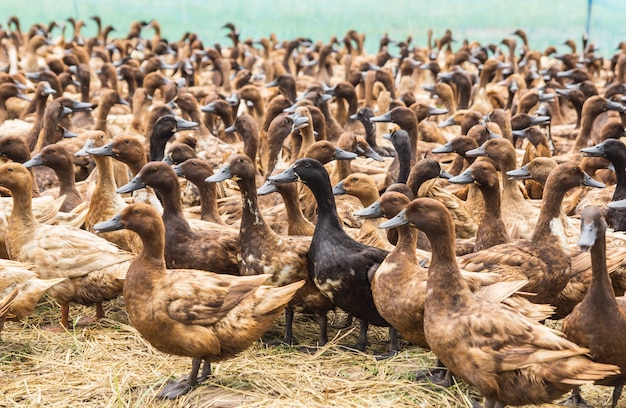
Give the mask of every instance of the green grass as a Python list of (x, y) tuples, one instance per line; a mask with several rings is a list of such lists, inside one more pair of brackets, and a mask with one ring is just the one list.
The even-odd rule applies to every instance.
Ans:
[[(125, 35), (131, 21), (157, 19), (162, 27), (162, 34), (171, 39), (178, 39), (186, 31), (196, 31), (208, 46), (217, 42), (228, 43), (222, 24), (232, 21), (241, 28), (243, 38), (265, 36), (274, 31), (280, 40), (303, 36), (326, 42), (332, 35), (343, 36), (350, 28), (366, 34), (366, 47), (369, 52), (376, 52), (379, 38), (386, 32), (393, 38), (403, 39), (412, 34), (417, 45), (425, 45), (427, 28), (432, 28), (436, 36), (440, 36), (446, 28), (451, 28), (456, 39), (476, 40), (483, 43), (498, 42), (517, 28), (524, 28), (528, 34), (531, 47), (543, 50), (548, 44), (555, 44), (561, 52), (569, 49), (561, 44), (569, 37), (579, 42), (585, 27), (588, 0), (475, 0), (471, 2), (464, 0), (396, 0), (392, 1), (376, 0), (319, 0), (311, 1), (275, 0), (271, 2), (231, 0), (222, 1), (200, 0), (181, 0), (177, 1), (87, 0), (62, 1), (40, 0), (15, 0), (0, 2), (0, 23), (13, 14), (20, 16), (25, 30), (31, 23), (65, 19), (72, 16), (86, 20), (88, 25), (84, 30), (84, 35), (93, 35), (95, 23), (88, 18), (96, 14), (102, 16), (104, 23), (113, 25), (117, 30), (114, 35)], [(601, 53), (606, 56), (612, 55), (618, 42), (626, 39), (626, 24), (623, 25), (624, 9), (622, 0), (594, 0), (590, 30), (591, 40), (601, 47)]]

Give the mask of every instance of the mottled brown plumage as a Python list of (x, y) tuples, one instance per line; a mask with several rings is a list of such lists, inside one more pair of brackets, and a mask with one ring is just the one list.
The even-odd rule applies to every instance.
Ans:
[[(272, 272), (272, 277), (268, 280), (271, 284), (282, 286), (305, 278), (306, 282), (289, 305), (290, 309), (316, 314), (322, 319), (319, 343), (324, 344), (327, 340), (325, 322), (326, 312), (334, 308), (332, 302), (319, 291), (309, 276), (308, 263), (308, 253), (312, 237), (306, 236), (282, 236), (274, 232), (265, 221), (258, 206), (255, 178), (255, 167), (250, 158), (244, 155), (239, 154), (230, 156), (222, 167), (215, 172), (208, 180), (212, 182), (222, 181), (229, 178), (235, 180), (239, 186), (241, 192), (243, 208), (239, 235), (240, 249), (238, 256), (240, 260), (240, 275), (254, 275)], [(289, 321), (285, 330), (285, 341), (293, 342)]]
[(584, 298), (563, 321), (563, 331), (570, 340), (583, 347), (589, 348), (589, 355), (593, 361), (618, 365), (623, 373), (596, 382), (615, 387), (611, 408), (615, 407), (620, 396), (623, 385), (626, 379), (626, 342), (623, 335), (626, 331), (626, 297), (615, 297), (611, 281), (607, 272), (606, 249), (605, 237), (607, 225), (598, 207), (586, 207), (581, 214), (581, 235), (578, 243), (582, 250), (590, 250), (592, 263), (592, 277), (586, 294)]
[(424, 316), (424, 323), (426, 338), (436, 356), (456, 375), (477, 387), (486, 400), (486, 407), (510, 405), (539, 404), (554, 400), (577, 385), (587, 383), (617, 373), (619, 367), (592, 362), (583, 355), (589, 351), (563, 338), (547, 327), (523, 316), (513, 308), (473, 295), (461, 278), (459, 269), (454, 256), (454, 227), (449, 213), (441, 203), (428, 198), (418, 198), (410, 203), (397, 217), (408, 220), (428, 235), (434, 249), (429, 270)]
[[(130, 264), (124, 291), (124, 297), (130, 320), (139, 333), (153, 346), (164, 353), (193, 357), (191, 376), (179, 382), (169, 383), (158, 396), (174, 398), (189, 392), (198, 382), (204, 380), (210, 373), (211, 363), (228, 359), (247, 348), (258, 339), (280, 313), (304, 282), (300, 281), (280, 288), (262, 285), (269, 276), (265, 274), (246, 277), (222, 275), (205, 271), (185, 269), (166, 269), (164, 253), (165, 247), (165, 228), (157, 212), (146, 204), (136, 203), (129, 206), (113, 219), (98, 225), (97, 229), (127, 228), (139, 234), (143, 243), (143, 250)], [(203, 377), (197, 378), (199, 366), (204, 359)]]

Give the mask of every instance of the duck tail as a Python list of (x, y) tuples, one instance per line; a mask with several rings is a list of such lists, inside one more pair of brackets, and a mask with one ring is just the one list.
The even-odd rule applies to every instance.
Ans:
[(284, 286), (279, 287), (263, 286), (258, 288), (265, 291), (263, 298), (256, 308), (256, 312), (262, 315), (273, 315), (282, 311), (295, 295), (298, 290), (303, 286), (305, 282), (304, 279)]
[(15, 298), (17, 297), (18, 293), (18, 289), (14, 288), (10, 293), (1, 300), (0, 301), (0, 319), (7, 314)]

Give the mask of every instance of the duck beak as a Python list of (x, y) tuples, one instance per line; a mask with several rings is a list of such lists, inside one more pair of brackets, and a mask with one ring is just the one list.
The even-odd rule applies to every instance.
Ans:
[(353, 215), (361, 217), (366, 219), (383, 217), (384, 215), (380, 205), (380, 201), (377, 200), (369, 206), (360, 210), (354, 212)]
[(184, 120), (184, 119), (177, 116), (175, 117), (176, 123), (176, 132), (181, 131), (198, 129), (198, 123), (190, 121)]
[(439, 153), (450, 153), (454, 152), (454, 151), (452, 147), (452, 143), (450, 142), (448, 142), (442, 146), (432, 149), (431, 152), (436, 154)]
[(278, 191), (278, 189), (275, 184), (271, 181), (270, 180), (266, 180), (264, 184), (260, 187), (257, 190), (257, 194), (260, 195), (266, 195)]
[(207, 113), (215, 113), (215, 104), (212, 102), (208, 104), (201, 107), (200, 108), (201, 111)]
[(442, 169), (440, 172), (439, 177), (445, 179), (449, 180), (450, 179), (453, 177), (452, 174), (451, 174), (446, 171)]
[(88, 150), (89, 150), (94, 148), (94, 141), (92, 140), (87, 140), (82, 148), (78, 151), (75, 154), (76, 157), (82, 157), (87, 156), (89, 155)]
[(65, 128), (62, 128), (63, 130), (62, 138), (73, 138), (78, 137), (78, 134), (71, 131)]
[(369, 119), (370, 122), (392, 122), (391, 118), (391, 114), (390, 111), (380, 116), (374, 116), (370, 118)]
[(96, 233), (100, 233), (118, 230), (125, 228), (121, 220), (121, 213), (119, 213), (111, 219), (107, 221), (101, 222), (94, 225), (94, 230)]
[(512, 130), (512, 132), (511, 132), (513, 136), (521, 138), (525, 138), (526, 136), (526, 129), (519, 130)]
[(141, 177), (138, 173), (138, 175), (134, 177), (131, 181), (116, 190), (117, 194), (129, 193), (142, 188), (144, 188), (147, 186), (141, 181)]
[(516, 169), (508, 171), (505, 173), (510, 177), (507, 179), (512, 180), (519, 180), (530, 179), (531, 175), (528, 170), (528, 165), (524, 165), (523, 167)]
[(94, 105), (90, 103), (86, 102), (84, 102), (74, 101), (71, 108), (72, 112), (89, 111), (93, 110)]
[(230, 169), (230, 165), (226, 164), (222, 166), (213, 174), (213, 175), (206, 178), (204, 182), (219, 182), (232, 178), (232, 175)]
[(292, 131), (295, 130), (303, 128), (309, 125), (309, 121), (307, 117), (298, 115), (299, 116), (297, 116), (293, 118)]
[(172, 159), (170, 154), (166, 154), (161, 160), (163, 162), (164, 162), (170, 166), (176, 164)]
[(407, 210), (403, 209), (394, 217), (380, 224), (379, 223), (379, 228), (384, 228), (386, 229), (408, 224), (409, 223), (408, 219), (406, 219), (405, 215)]
[(453, 116), (450, 117), (441, 123), (439, 123), (438, 127), (441, 128), (456, 125), (455, 121)]
[(107, 156), (112, 156), (114, 155), (113, 148), (113, 143), (108, 143), (105, 145), (100, 147), (87, 149), (87, 153), (92, 155)]
[(597, 238), (597, 233), (594, 222), (583, 222), (581, 225), (581, 234), (576, 244), (580, 247), (581, 251), (587, 251), (594, 245)]
[(605, 157), (606, 153), (604, 147), (604, 143), (600, 143), (598, 144), (590, 147), (582, 148), (581, 151), (583, 154), (583, 156), (592, 157)]
[(466, 169), (462, 174), (452, 177), (448, 179), (449, 182), (455, 184), (469, 184), (474, 182), (474, 180), (472, 176), (472, 173), (471, 168)]
[(444, 108), (430, 107), (428, 107), (428, 115), (431, 116), (441, 115), (449, 113), (448, 109)]
[(173, 168), (175, 172), (178, 177), (185, 177), (185, 175), (182, 169), (182, 163), (173, 167)]
[(466, 153), (466, 157), (474, 157), (483, 156), (487, 155), (484, 145), (477, 148), (469, 150)]
[(23, 164), (24, 167), (29, 168), (37, 166), (44, 165), (44, 162), (42, 158), (41, 154), (37, 154), (36, 156), (25, 162)]
[(625, 209), (626, 207), (626, 199), (622, 199), (622, 200), (613, 201), (609, 203), (608, 202), (608, 207), (613, 209), (620, 210)]
[(342, 180), (332, 188), (333, 195), (338, 195), (347, 194), (347, 192), (344, 187), (344, 181)]
[(604, 188), (607, 186), (606, 185), (600, 182), (595, 180), (592, 178), (586, 173), (584, 173), (583, 185), (584, 185), (591, 187), (600, 188)]
[(364, 152), (364, 156), (368, 158), (370, 158), (376, 161), (383, 162), (384, 158), (377, 153), (371, 146), (367, 146), (367, 147)]
[(334, 159), (337, 160), (351, 160), (356, 159), (358, 155), (355, 153), (349, 152), (337, 147), (335, 149)]
[(236, 131), (235, 126), (234, 124), (224, 129), (224, 132), (228, 133), (232, 133)]
[(269, 177), (268, 180), (276, 184), (282, 184), (299, 181), (299, 176), (295, 173), (293, 165), (282, 172), (278, 174)]

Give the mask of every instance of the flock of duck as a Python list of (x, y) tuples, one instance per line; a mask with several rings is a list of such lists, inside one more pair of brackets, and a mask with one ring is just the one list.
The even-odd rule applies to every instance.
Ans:
[[(361, 322), (356, 348), (366, 350), (368, 325), (389, 327), (390, 352), (399, 351), (399, 339), (435, 353), (440, 365), (417, 378), (446, 386), (452, 374), (477, 387), (489, 407), (548, 403), (571, 391), (569, 403), (585, 403), (577, 387), (590, 382), (614, 387), (612, 407), (616, 406), (626, 379), (626, 263), (626, 200), (626, 147), (622, 140), (626, 118), (626, 43), (620, 43), (614, 58), (604, 60), (589, 41), (566, 41), (567, 52), (533, 50), (521, 29), (494, 45), (455, 41), (450, 30), (423, 46), (383, 36), (376, 56), (364, 53), (364, 35), (354, 31), (325, 43), (304, 38), (280, 41), (274, 37), (243, 40), (237, 26), (225, 24), (229, 44), (205, 45), (195, 32), (174, 41), (163, 38), (157, 21), (133, 23), (128, 32), (113, 39), (114, 28), (93, 16), (97, 32), (89, 38), (83, 20), (33, 25), (25, 32), (15, 16), (0, 31), (0, 183), (3, 195), (0, 211), (0, 321), (26, 319), (46, 292), (61, 306), (60, 328), (89, 323), (94, 319), (70, 320), (70, 304), (96, 305), (96, 319), (106, 316), (102, 303), (122, 295), (131, 323), (159, 351), (193, 358), (190, 376), (167, 384), (158, 396), (175, 399), (211, 376), (211, 364), (231, 357), (253, 344), (284, 309), (286, 314), (285, 342), (294, 343), (294, 313), (314, 314), (320, 325), (318, 345), (327, 343), (327, 312), (340, 308)], [(562, 320), (561, 332), (543, 325), (547, 319)]]

